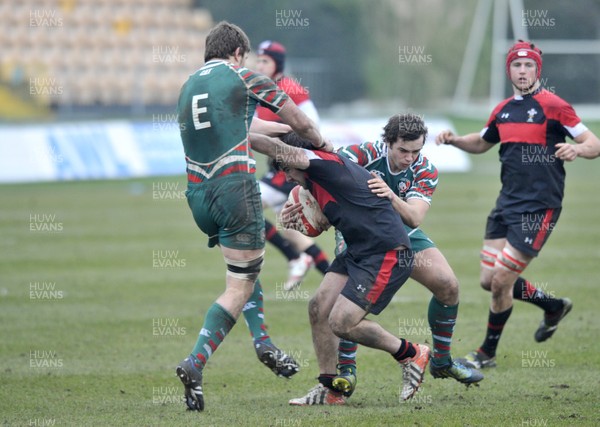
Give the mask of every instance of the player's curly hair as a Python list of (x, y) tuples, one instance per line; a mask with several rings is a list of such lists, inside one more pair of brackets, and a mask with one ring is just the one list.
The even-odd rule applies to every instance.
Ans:
[(405, 141), (413, 141), (422, 136), (424, 141), (427, 139), (428, 130), (422, 118), (417, 115), (410, 113), (398, 114), (391, 117), (383, 129), (384, 131), (382, 135), (383, 141), (391, 145), (392, 145), (400, 138)]
[(205, 53), (204, 58), (206, 62), (212, 59), (224, 59), (234, 55), (236, 49), (240, 47), (242, 56), (250, 51), (251, 47), (249, 39), (243, 30), (239, 27), (226, 21), (222, 21), (212, 28), (206, 38), (205, 45)]

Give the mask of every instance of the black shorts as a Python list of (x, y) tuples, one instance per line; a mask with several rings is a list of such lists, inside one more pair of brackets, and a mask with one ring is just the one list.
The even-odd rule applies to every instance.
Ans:
[(547, 240), (556, 225), (561, 212), (561, 208), (545, 209), (533, 212), (513, 213), (515, 212), (506, 213), (500, 208), (494, 208), (488, 217), (486, 226), (485, 239), (495, 239), (506, 238), (509, 243), (518, 250), (532, 257), (536, 257)]
[(394, 250), (383, 253), (379, 253), (368, 256), (362, 256), (358, 259), (353, 258), (346, 250), (336, 257), (327, 271), (349, 276), (343, 290), (341, 294), (362, 308), (368, 313), (379, 314), (389, 303), (395, 294), (410, 276), (414, 263), (414, 254), (412, 250), (405, 249), (400, 251)]

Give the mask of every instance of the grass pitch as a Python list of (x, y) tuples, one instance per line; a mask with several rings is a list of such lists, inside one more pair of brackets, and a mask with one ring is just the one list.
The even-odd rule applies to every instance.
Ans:
[[(498, 368), (489, 371), (479, 387), (466, 388), (452, 380), (435, 380), (428, 374), (420, 394), (406, 404), (399, 401), (400, 370), (388, 355), (361, 347), (358, 354), (359, 376), (358, 388), (346, 407), (288, 407), (287, 399), (304, 395), (315, 383), (318, 370), (312, 347), (306, 309), (308, 301), (321, 277), (313, 270), (299, 291), (291, 295), (280, 291), (287, 272), (284, 258), (269, 246), (261, 280), (265, 291), (266, 319), (274, 342), (297, 358), (303, 369), (290, 381), (277, 378), (256, 359), (246, 326), (241, 320), (207, 365), (204, 382), (206, 409), (203, 413), (186, 412), (181, 397), (183, 392), (173, 368), (192, 348), (207, 308), (224, 288), (224, 264), (218, 250), (206, 248), (206, 238), (196, 229), (183, 196), (185, 177), (154, 178), (128, 181), (80, 182), (0, 186), (0, 236), (0, 306), (2, 382), (0, 389), (0, 422), (4, 425), (141, 426), (312, 426), (322, 424), (348, 426), (413, 425), (434, 426), (514, 425), (518, 426), (599, 425), (600, 330), (596, 306), (600, 254), (599, 199), (597, 189), (600, 163), (580, 159), (569, 165), (563, 215), (539, 259), (534, 260), (524, 276), (551, 295), (571, 297), (575, 307), (551, 340), (538, 345), (532, 337), (543, 314), (537, 307), (517, 302), (499, 345)], [(424, 228), (449, 260), (461, 282), (461, 302), (453, 346), (454, 357), (462, 356), (482, 343), (490, 296), (478, 287), (478, 257), (485, 220), (500, 187), (496, 152), (473, 157), (474, 168), (469, 174), (443, 174)], [(430, 343), (426, 314), (430, 293), (410, 280), (378, 319), (389, 330), (415, 341)], [(317, 240), (332, 255), (333, 236), (330, 231)], [(481, 123), (458, 122), (459, 132), (476, 131)]]

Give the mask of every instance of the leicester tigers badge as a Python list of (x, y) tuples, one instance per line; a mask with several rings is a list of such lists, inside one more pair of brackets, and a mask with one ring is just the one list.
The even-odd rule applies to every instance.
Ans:
[(411, 181), (410, 180), (406, 178), (402, 178), (398, 184), (397, 188), (399, 196), (403, 198), (405, 196), (411, 185)]

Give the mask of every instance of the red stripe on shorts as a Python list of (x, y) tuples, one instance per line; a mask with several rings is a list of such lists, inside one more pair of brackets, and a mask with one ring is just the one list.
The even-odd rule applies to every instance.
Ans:
[(397, 255), (399, 251), (395, 250), (391, 250), (386, 253), (383, 261), (373, 286), (369, 292), (366, 297), (367, 301), (374, 303), (376, 302), (382, 293), (389, 282), (390, 277), (394, 266), (398, 261)]
[(533, 245), (533, 249), (538, 250), (542, 247), (549, 229), (553, 214), (554, 209), (548, 209), (545, 214), (540, 231), (536, 235)]

